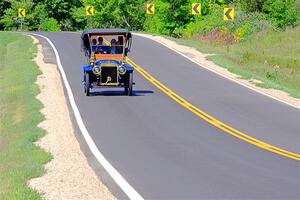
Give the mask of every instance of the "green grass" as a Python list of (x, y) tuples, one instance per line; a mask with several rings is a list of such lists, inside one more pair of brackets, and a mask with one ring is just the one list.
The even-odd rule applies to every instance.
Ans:
[(300, 27), (295, 28), (280, 32), (271, 31), (258, 33), (249, 39), (241, 43), (233, 44), (228, 46), (209, 42), (188, 40), (170, 38), (180, 44), (194, 47), (202, 52), (216, 54), (208, 57), (214, 62), (222, 67), (226, 68), (230, 71), (239, 75), (246, 79), (250, 79), (252, 78), (264, 82), (258, 86), (266, 88), (273, 88), (285, 91), (295, 98), (300, 98), (300, 42), (299, 38), (300, 32)]
[(15, 33), (0, 32), (0, 111), (1, 109), (0, 122), (0, 199), (41, 199), (40, 195), (27, 186), (27, 181), (32, 178), (40, 176), (46, 171), (42, 165), (51, 159), (51, 155), (36, 146), (32, 143), (41, 137), (45, 135), (45, 131), (36, 126), (45, 118), (39, 111), (43, 106), (35, 97), (39, 92), (38, 86), (35, 83), (37, 76), (40, 72), (36, 64), (32, 60), (36, 54), (37, 48), (32, 42), (32, 38)]

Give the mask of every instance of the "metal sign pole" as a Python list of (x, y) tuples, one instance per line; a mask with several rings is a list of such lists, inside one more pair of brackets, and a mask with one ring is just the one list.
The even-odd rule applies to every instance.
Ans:
[(153, 16), (151, 16), (150, 19), (150, 31), (151, 33), (153, 22)]
[(195, 15), (196, 21), (196, 34), (198, 34), (198, 17), (199, 16)]
[(196, 31), (196, 35), (198, 32), (198, 15), (201, 15), (201, 3), (192, 3), (192, 8), (191, 10), (193, 15), (195, 15), (195, 19)]
[(89, 28), (92, 28), (93, 23), (93, 19), (92, 19), (95, 13), (94, 14), (95, 10), (94, 12), (94, 6), (88, 5), (85, 7), (86, 12), (86, 16), (88, 16), (87, 23)]
[(93, 26), (93, 21), (92, 16), (89, 16), (89, 28), (92, 28)]
[(23, 24), (24, 18), (21, 18), (20, 20), (21, 28), (21, 32), (23, 32)]
[[(147, 15), (151, 15), (151, 17), (149, 21), (149, 28), (151, 32), (152, 27), (153, 15), (154, 17), (155, 11), (155, 4), (153, 3), (147, 3), (146, 6), (146, 13)], [(157, 30), (156, 31), (157, 33)]]

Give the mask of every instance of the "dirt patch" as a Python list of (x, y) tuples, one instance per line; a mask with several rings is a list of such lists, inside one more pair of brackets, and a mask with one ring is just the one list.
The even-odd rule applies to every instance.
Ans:
[(234, 43), (234, 37), (231, 35), (227, 34), (227, 31), (224, 31), (214, 30), (208, 33), (208, 34), (204, 36), (199, 34), (200, 35), (196, 35), (196, 41), (212, 42), (217, 43), (224, 44), (226, 45)]
[(212, 54), (205, 54), (200, 52), (194, 48), (178, 44), (175, 42), (160, 36), (154, 36), (146, 34), (136, 33), (133, 34), (138, 35), (151, 39), (152, 39), (160, 43), (165, 45), (170, 48), (179, 52), (190, 58), (197, 63), (203, 67), (223, 76), (241, 83), (246, 86), (254, 89), (260, 92), (270, 96), (288, 104), (299, 109), (300, 109), (300, 99), (299, 99), (292, 97), (287, 93), (279, 90), (273, 89), (269, 89), (258, 87), (257, 84), (261, 82), (260, 81), (251, 79), (252, 80), (249, 80), (241, 79), (241, 77), (228, 71), (228, 70), (219, 66), (215, 64), (211, 61), (207, 59), (207, 57)]
[(13, 117), (14, 119), (14, 123), (16, 124), (20, 123), (23, 119), (24, 107), (23, 105), (17, 105), (15, 113)]
[[(31, 187), (41, 193), (44, 198), (49, 200), (66, 199), (74, 200), (89, 199), (116, 199), (110, 192), (104, 184), (100, 181), (95, 173), (89, 165), (83, 153), (81, 152), (79, 144), (74, 135), (74, 131), (70, 117), (66, 99), (58, 70), (56, 65), (44, 63), (43, 59), (42, 48), (40, 44), (38, 44), (38, 52), (35, 61), (43, 73), (38, 77), (37, 82), (41, 91), (41, 93), (36, 97), (43, 103), (44, 107), (41, 111), (46, 119), (38, 125), (49, 133), (35, 144), (49, 152), (53, 155), (53, 159), (48, 163), (45, 166), (47, 173), (41, 177), (31, 179), (28, 183)], [(33, 37), (34, 43), (39, 43), (38, 40)]]

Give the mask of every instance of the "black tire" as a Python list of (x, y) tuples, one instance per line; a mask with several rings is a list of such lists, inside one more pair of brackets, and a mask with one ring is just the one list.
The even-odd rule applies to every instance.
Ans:
[(129, 73), (128, 77), (129, 75), (128, 80), (128, 91), (127, 92), (128, 96), (132, 96), (133, 92), (133, 73)]
[(87, 97), (88, 96), (90, 95), (90, 82), (89, 78), (90, 80), (89, 75), (88, 73), (85, 73), (85, 80), (84, 91)]

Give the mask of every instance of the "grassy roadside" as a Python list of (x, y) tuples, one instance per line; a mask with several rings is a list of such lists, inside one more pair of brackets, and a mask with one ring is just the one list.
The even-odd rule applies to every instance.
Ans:
[(51, 159), (51, 155), (37, 147), (32, 143), (45, 135), (45, 131), (36, 126), (43, 120), (43, 116), (39, 111), (43, 106), (35, 97), (39, 92), (38, 86), (35, 83), (37, 76), (40, 72), (34, 61), (32, 61), (37, 50), (36, 46), (32, 44), (32, 38), (15, 33), (0, 32), (0, 108), (1, 112), (0, 119), (0, 199), (41, 199), (40, 195), (27, 186), (27, 181), (32, 178), (42, 175), (45, 171), (42, 165)]
[(240, 43), (226, 46), (221, 44), (180, 39), (168, 38), (180, 44), (193, 47), (204, 53), (210, 53), (215, 54), (209, 57), (209, 58), (218, 65), (227, 69), (231, 72), (237, 74), (246, 79), (256, 79), (261, 81), (260, 87), (278, 89), (287, 92), (293, 97), (300, 98), (300, 42), (299, 38), (300, 32), (300, 27), (295, 27), (297, 28), (287, 30), (283, 32), (277, 32), (273, 31), (258, 33), (248, 40)]

